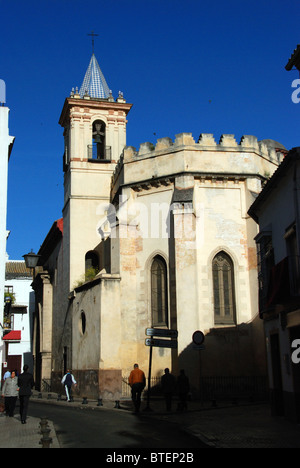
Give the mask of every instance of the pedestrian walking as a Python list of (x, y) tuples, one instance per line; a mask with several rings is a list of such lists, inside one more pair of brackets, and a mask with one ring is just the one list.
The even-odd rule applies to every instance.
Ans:
[(12, 371), (10, 377), (6, 378), (2, 389), (2, 397), (4, 397), (4, 400), (6, 416), (13, 417), (16, 405), (17, 398), (19, 394), (19, 392), (18, 379), (16, 375), (16, 371)]
[(69, 402), (73, 401), (72, 392), (72, 387), (74, 384), (76, 388), (77, 387), (77, 383), (72, 373), (72, 371), (68, 370), (66, 374), (64, 376), (62, 380), (62, 384), (64, 385), (67, 398), (68, 403)]
[(8, 370), (7, 370), (3, 377), (4, 382), (7, 378), (11, 377), (11, 372)]
[(18, 377), (19, 395), (20, 403), (20, 409), (21, 423), (26, 424), (29, 401), (32, 394), (32, 390), (34, 386), (34, 382), (33, 375), (29, 371), (28, 365), (24, 365), (23, 369), (23, 373)]
[(131, 372), (129, 378), (129, 384), (131, 388), (132, 398), (133, 403), (135, 408), (135, 412), (138, 413), (140, 409), (141, 401), (141, 395), (146, 385), (146, 380), (144, 372), (140, 369), (138, 364), (134, 364), (134, 368)]
[(3, 376), (2, 380), (3, 379), (1, 383), (2, 383), (2, 387), (4, 383), (7, 378), (11, 377), (11, 373), (10, 370), (7, 370)]
[(185, 371), (181, 369), (177, 382), (179, 398), (180, 401), (178, 407), (179, 410), (187, 410), (187, 402), (188, 394), (190, 390), (190, 386), (188, 377), (185, 375)]
[(173, 395), (175, 392), (176, 384), (176, 380), (174, 376), (170, 373), (169, 368), (165, 368), (165, 373), (162, 377), (161, 380), (162, 390), (165, 398), (166, 406), (167, 411), (171, 411), (172, 407), (172, 403)]

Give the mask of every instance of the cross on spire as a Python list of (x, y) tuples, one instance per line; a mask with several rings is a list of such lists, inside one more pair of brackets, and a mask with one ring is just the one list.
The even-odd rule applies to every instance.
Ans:
[(92, 29), (91, 33), (88, 34), (88, 36), (92, 36), (92, 51), (94, 54), (94, 37), (98, 36), (98, 34), (95, 34), (93, 30)]

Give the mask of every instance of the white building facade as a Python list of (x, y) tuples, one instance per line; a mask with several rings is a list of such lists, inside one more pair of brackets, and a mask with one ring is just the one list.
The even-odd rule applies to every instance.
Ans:
[[(5, 269), (6, 257), (6, 252), (7, 228), (6, 224), (7, 214), (7, 196), (8, 164), (14, 141), (14, 137), (9, 135), (9, 108), (5, 106), (5, 102), (0, 102), (0, 323), (3, 324), (4, 298)], [(4, 347), (1, 339), (0, 346), (0, 362), (3, 363), (3, 355)], [(2, 338), (2, 328), (0, 332)], [(2, 96), (0, 99), (4, 100)]]
[(300, 260), (300, 214), (299, 210), (300, 202), (299, 190), (300, 186), (300, 148), (295, 148), (290, 151), (273, 176), (269, 181), (251, 207), (249, 213), (259, 226), (259, 234), (255, 237), (258, 246), (259, 266), (258, 270), (259, 284), (259, 296), (260, 316), (264, 323), (269, 379), (273, 413), (280, 416), (285, 416), (293, 420), (300, 421)]
[(27, 269), (24, 261), (18, 261), (8, 260), (6, 266), (5, 293), (13, 297), (13, 302), (10, 307), (9, 314), (6, 318), (4, 325), (4, 333), (3, 340), (6, 344), (5, 357), (4, 355), (5, 368), (11, 369), (15, 369), (20, 372), (25, 364), (29, 365), (31, 369), (33, 368), (32, 357), (33, 313), (35, 300), (32, 286), (32, 275), (29, 269)]

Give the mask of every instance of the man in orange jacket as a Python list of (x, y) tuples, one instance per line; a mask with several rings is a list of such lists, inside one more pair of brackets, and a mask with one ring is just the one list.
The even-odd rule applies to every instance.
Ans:
[(141, 396), (142, 392), (146, 385), (146, 380), (144, 372), (140, 370), (138, 364), (134, 364), (134, 370), (131, 371), (129, 378), (129, 384), (131, 388), (132, 398), (135, 408), (135, 412), (138, 413), (140, 408), (141, 402)]

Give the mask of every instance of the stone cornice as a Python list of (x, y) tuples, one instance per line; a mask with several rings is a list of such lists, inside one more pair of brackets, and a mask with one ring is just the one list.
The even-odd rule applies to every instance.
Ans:
[(59, 124), (63, 127), (65, 126), (67, 121), (69, 120), (71, 109), (75, 107), (82, 108), (87, 112), (91, 110), (97, 111), (98, 110), (102, 110), (111, 111), (109, 110), (117, 111), (121, 111), (127, 115), (133, 105), (125, 102), (121, 102), (97, 99), (86, 99), (82, 98), (78, 99), (71, 97), (73, 98), (66, 98), (61, 114), (59, 121)]

